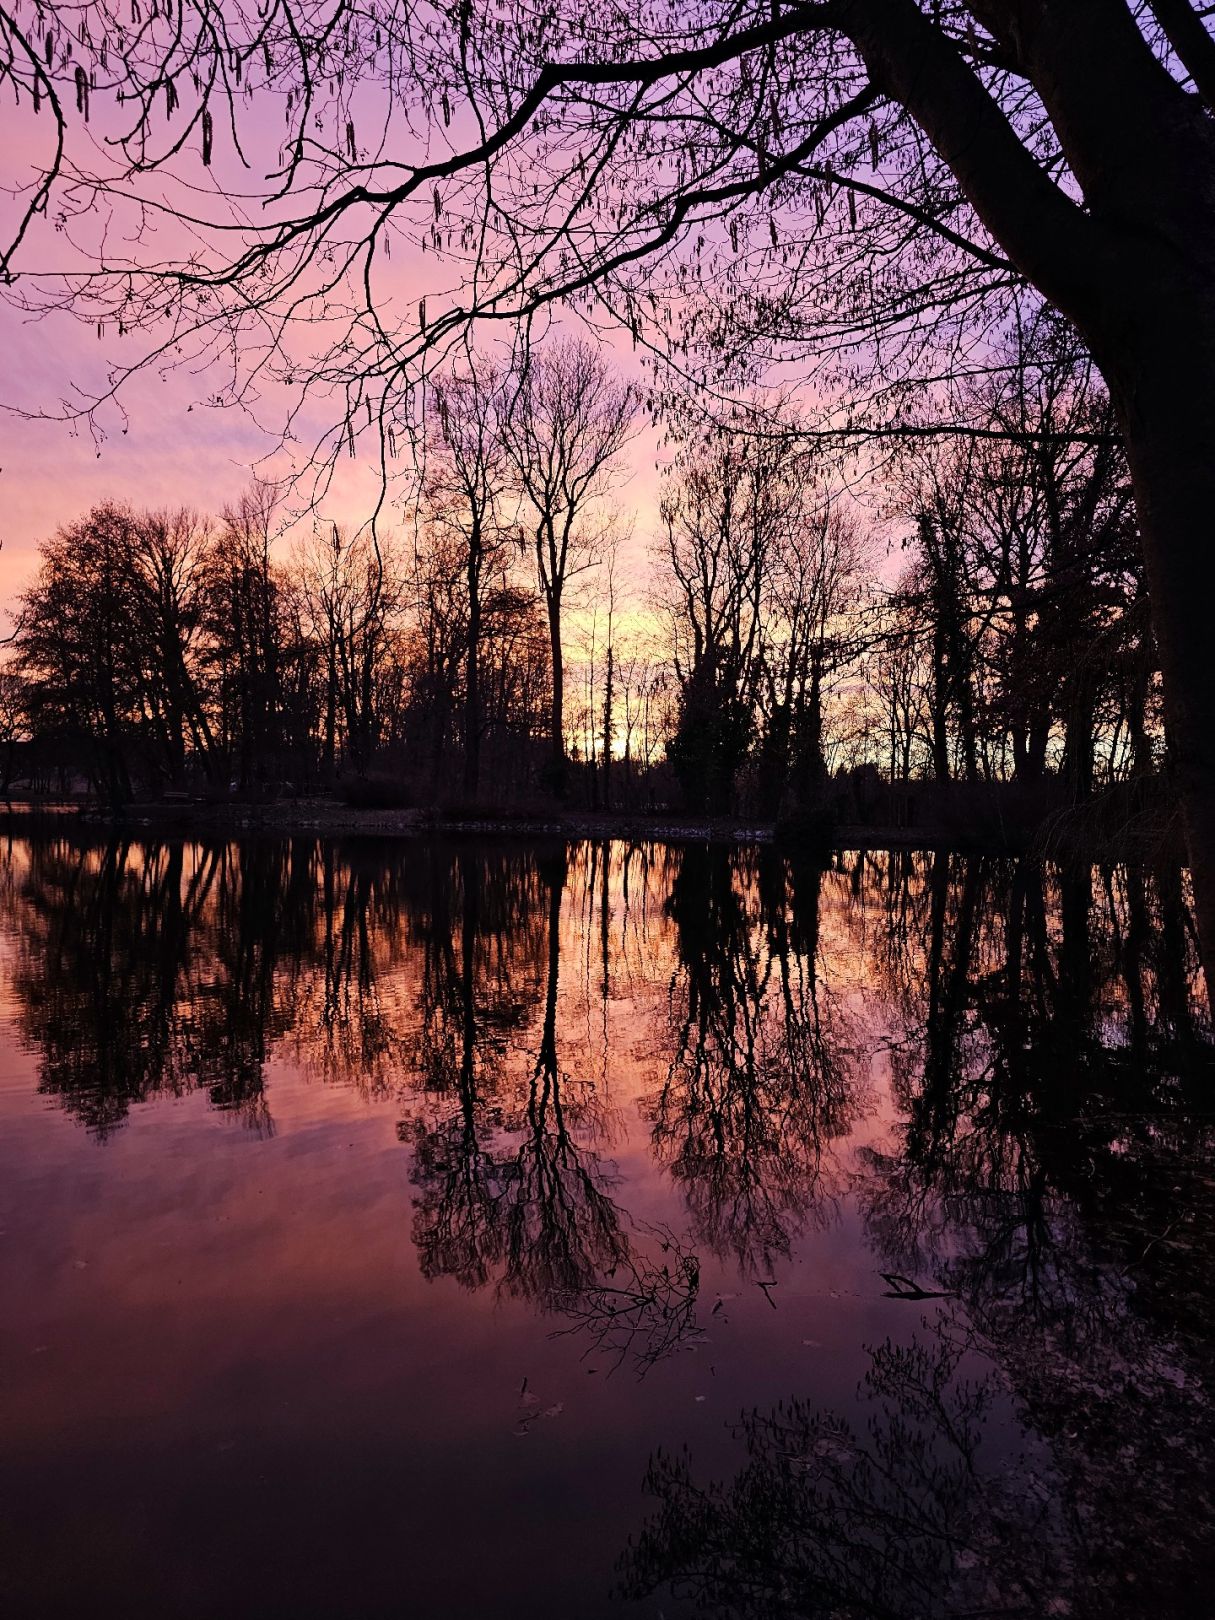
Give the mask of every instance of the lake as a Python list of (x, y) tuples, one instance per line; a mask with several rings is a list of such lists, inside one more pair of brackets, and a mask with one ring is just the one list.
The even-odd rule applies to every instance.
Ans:
[(616, 843), (95, 841), (67, 831), (0, 850), (0, 1609), (5, 1615), (559, 1617), (726, 1615), (1208, 1615), (1212, 1548), (1212, 1070), (1210, 1034), (1183, 873), (1070, 868), (943, 854), (842, 853), (826, 872), (768, 849)]

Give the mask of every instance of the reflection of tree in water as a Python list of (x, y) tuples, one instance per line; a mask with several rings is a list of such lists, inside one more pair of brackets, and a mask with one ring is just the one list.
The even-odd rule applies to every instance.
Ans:
[(1070, 1612), (1071, 1561), (1061, 1520), (1026, 1454), (994, 1456), (982, 1443), (985, 1421), (1002, 1388), (990, 1366), (977, 1377), (961, 1326), (944, 1313), (907, 1346), (887, 1341), (869, 1352), (870, 1366), (858, 1390), (861, 1422), (796, 1397), (768, 1411), (744, 1413), (736, 1430), (746, 1455), (741, 1471), (730, 1481), (697, 1483), (689, 1454), (652, 1456), (645, 1488), (660, 1504), (622, 1560), (623, 1591), (636, 1599), (668, 1586), (714, 1614), (747, 1617), (797, 1616), (841, 1620), (928, 1620), (949, 1616), (1039, 1616)]
[[(607, 854), (404, 846), (346, 851), (311, 840), (207, 846), (55, 838), (10, 848), (0, 872), (12, 932), (11, 987), (16, 1023), (38, 1055), (41, 1088), (100, 1136), (117, 1129), (134, 1103), (203, 1087), (215, 1105), (264, 1127), (266, 1059), (285, 1048), (325, 1078), (407, 1093), (416, 1190), (415, 1237), (425, 1273), (529, 1297), (614, 1354), (626, 1346), (643, 1361), (684, 1342), (694, 1330), (700, 1272), (685, 1243), (634, 1222), (620, 1206), (610, 1158), (608, 999), (617, 980), (639, 1006), (675, 958), (659, 1029), (662, 1082), (645, 1101), (654, 1146), (688, 1202), (694, 1241), (766, 1268), (828, 1204), (830, 1145), (858, 1116), (855, 1010), (827, 981), (840, 939), (819, 940), (818, 877), (778, 858), (699, 849), (623, 857), (617, 941)], [(1007, 861), (897, 855), (828, 874), (825, 891), (843, 900), (870, 961), (868, 995), (886, 1023), (900, 1134), (862, 1163), (861, 1198), (880, 1265), (957, 1292), (1041, 1429), (1060, 1438), (1060, 1467), (1105, 1537), (1092, 1559), (1131, 1562), (1148, 1592), (1175, 1576), (1211, 1515), (1185, 1509), (1183, 1498), (1215, 1492), (1210, 1368), (1198, 1348), (1213, 1332), (1210, 1059), (1194, 943), (1178, 873), (1044, 871)], [(1114, 1536), (1168, 1545), (1151, 1559), (1130, 1556)]]
[[(469, 1288), (494, 1280), (503, 1292), (532, 1299), (544, 1310), (561, 1314), (603, 1348), (619, 1356), (632, 1350), (644, 1365), (694, 1329), (698, 1268), (666, 1235), (634, 1225), (612, 1197), (612, 1168), (593, 1150), (595, 1093), (573, 1085), (559, 1060), (560, 922), (567, 867), (563, 849), (534, 863), (531, 913), (515, 908), (506, 929), (501, 905), (486, 904), (495, 886), (473, 856), (460, 858), (460, 947), (457, 953), (447, 886), (437, 893), (426, 949), (419, 1058), (431, 1109), (403, 1123), (400, 1134), (415, 1146), (414, 1181), (419, 1187), (413, 1230), (425, 1276), (452, 1276)], [(510, 1084), (505, 1029), (527, 1010), (518, 987), (540, 969), (544, 997), (534, 1058), (522, 1086)], [(503, 948), (525, 941), (526, 962), (508, 959)], [(511, 1017), (503, 1018), (503, 993), (510, 995)], [(495, 969), (477, 972), (483, 956)]]
[(401, 846), (360, 841), (344, 846), (301, 843), (289, 871), (296, 895), (286, 892), (281, 899), (293, 921), (293, 938), (284, 937), (279, 970), (282, 997), (293, 1009), (291, 1032), (294, 1055), (307, 1071), (327, 1081), (354, 1086), (367, 1097), (393, 1093), (409, 1058), (406, 982), (412, 948), (404, 925), (418, 907), (415, 873), (418, 865)]
[(585, 1292), (597, 1277), (609, 1273), (624, 1260), (628, 1247), (621, 1228), (621, 1212), (610, 1197), (608, 1170), (596, 1154), (580, 1145), (571, 1131), (579, 1111), (571, 1112), (565, 1100), (570, 1081), (559, 1064), (557, 1029), (561, 903), (566, 874), (564, 850), (548, 862), (544, 876), (548, 891), (546, 987), (540, 1042), (520, 1118), (513, 1124), (519, 1140), (503, 1183), (503, 1220), (505, 1243), (504, 1287), (509, 1291), (558, 1306)]
[[(911, 1348), (874, 1351), (862, 1425), (800, 1399), (742, 1420), (745, 1466), (733, 1481), (703, 1483), (690, 1457), (655, 1456), (647, 1482), (660, 1504), (624, 1563), (625, 1589), (635, 1597), (671, 1585), (718, 1614), (807, 1616), (1142, 1615), (1207, 1616), (1214, 1555), (1215, 1437), (1212, 1292), (1211, 1057), (1194, 945), (1176, 873), (1039, 871), (1016, 863), (899, 855), (853, 866), (854, 919), (876, 960), (871, 979), (894, 1030), (890, 1069), (903, 1123), (892, 1145), (862, 1157), (861, 1195), (878, 1263), (958, 1295)], [(977, 1446), (982, 1409), (1000, 1391), (1051, 1447), (1048, 1468)], [(960, 1382), (964, 1345), (987, 1360), (981, 1387)]]
[(133, 1103), (203, 1087), (214, 1105), (264, 1129), (270, 1125), (264, 1078), (268, 1057), (288, 1037), (307, 1068), (371, 1089), (401, 1046), (400, 1019), (382, 997), (386, 948), (399, 931), (388, 922), (401, 914), (400, 857), (362, 869), (312, 840), (207, 846), (119, 840), (97, 845), (66, 838), (29, 843), (23, 865), (10, 854), (10, 911), (18, 936), (11, 979), (22, 1033), (41, 1052), (40, 1085), (102, 1137), (122, 1125)]
[[(40, 1051), (40, 1086), (102, 1137), (121, 1125), (131, 1105), (160, 1093), (180, 1094), (199, 1084), (207, 1087), (216, 1106), (232, 1109), (256, 1124), (268, 1124), (262, 1082), (266, 1045), (276, 1024), (272, 1000), (273, 950), (264, 937), (266, 892), (260, 867), (230, 848), (186, 852), (179, 844), (112, 842), (101, 847), (58, 840), (30, 845), (20, 904), (14, 912), (19, 932), (12, 982), (22, 1035)], [(259, 919), (256, 940), (240, 931), (251, 918)], [(279, 875), (273, 873), (265, 882), (277, 897)]]
[(1040, 1429), (1056, 1438), (1058, 1464), (1089, 1527), (1084, 1562), (1092, 1612), (1204, 1612), (1176, 1606), (1195, 1561), (1215, 1563), (1210, 1504), (1215, 1491), (1212, 1247), (1210, 1085), (1214, 1070), (1202, 1012), (1196, 954), (1176, 873), (1035, 871), (1022, 865), (979, 863), (949, 870), (938, 856), (927, 871), (905, 873), (900, 886), (924, 884), (916, 902), (888, 890), (887, 903), (922, 922), (899, 949), (924, 966), (916, 999), (914, 971), (899, 981), (910, 1032), (893, 1073), (906, 1124), (888, 1151), (871, 1154), (863, 1193), (871, 1237), (885, 1264), (957, 1292)]
[[(424, 1108), (401, 1123), (400, 1135), (414, 1147), (413, 1178), (419, 1189), (414, 1231), (424, 1275), (452, 1275), (469, 1288), (483, 1285), (501, 1262), (502, 1237), (497, 1211), (505, 1171), (498, 1139), (503, 1119), (495, 1080), (506, 1055), (508, 1032), (520, 1021), (538, 977), (537, 872), (494, 871), (476, 854), (461, 854), (457, 860), (430, 862), (427, 903), (416, 922), (421, 946), (420, 1011), (413, 1064), (423, 1090)], [(459, 912), (459, 949), (454, 917)]]
[(206, 1088), (214, 1107), (236, 1110), (268, 1127), (271, 1120), (264, 1088), (264, 1070), (272, 1046), (291, 1025), (292, 1011), (276, 992), (276, 972), (291, 911), (282, 902), (290, 891), (287, 850), (279, 845), (266, 850), (237, 845), (227, 847), (220, 853), (220, 872), (214, 888), (214, 905), (187, 948), (204, 953), (197, 967), (206, 977), (179, 1005), (192, 1022), (194, 1037), (193, 1059), (196, 1083)]
[[(1155, 929), (1154, 964), (1148, 971), (1142, 938), (1133, 953), (1125, 948), (1125, 918), (1149, 904), (1142, 874), (1112, 873), (1094, 885), (1087, 873), (1047, 875), (1047, 887), (1023, 866), (976, 862), (951, 878), (937, 856), (925, 878), (931, 901), (921, 938), (918, 1000), (902, 999), (909, 1035), (897, 1050), (892, 1075), (906, 1123), (895, 1150), (872, 1159), (885, 1195), (871, 1213), (884, 1252), (903, 1266), (947, 1266), (950, 1284), (969, 1294), (966, 1270), (972, 1262), (988, 1288), (1022, 1300), (1027, 1311), (1062, 1308), (1050, 1278), (1067, 1259), (1055, 1253), (1052, 1206), (1110, 1228), (1129, 1220), (1165, 1223), (1169, 1206), (1144, 1206), (1139, 1163), (1181, 1135), (1196, 1141), (1192, 1115), (1210, 1081), (1211, 1057), (1192, 998), (1178, 1008), (1171, 985), (1195, 980), (1166, 962), (1172, 943)], [(976, 1235), (973, 1255), (958, 1248), (963, 1234)]]
[(689, 846), (682, 854), (666, 906), (675, 924), (678, 964), (670, 986), (664, 1039), (672, 1054), (664, 1081), (647, 1106), (656, 1150), (684, 1190), (699, 1238), (718, 1254), (733, 1253), (744, 1267), (763, 1269), (789, 1251), (793, 1237), (826, 1208), (824, 1146), (854, 1123), (860, 1103), (842, 1007), (817, 980), (818, 874), (795, 871), (778, 859), (766, 857), (759, 865), (723, 847)]

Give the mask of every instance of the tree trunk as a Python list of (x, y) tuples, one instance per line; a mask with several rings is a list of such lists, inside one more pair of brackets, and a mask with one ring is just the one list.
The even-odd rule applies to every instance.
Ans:
[(931, 713), (932, 749), (934, 776), (939, 783), (951, 778), (950, 754), (948, 732), (948, 704), (949, 678), (946, 666), (945, 641), (938, 610), (934, 615), (932, 642), (932, 680)]
[(788, 772), (791, 726), (789, 705), (783, 701), (774, 701), (760, 746), (758, 762), (758, 801), (761, 816), (768, 820), (776, 820), (780, 813), (784, 796)]
[(1046, 759), (1050, 738), (1051, 718), (1049, 712), (1036, 714), (1026, 736), (1025, 751), (1024, 778), (1033, 781), (1039, 781), (1045, 773)]
[(1121, 421), (1134, 485), (1149, 590), (1152, 625), (1160, 657), (1166, 722), (1172, 749), (1171, 765), (1182, 811), (1208, 995), (1215, 1001), (1215, 656), (1212, 625), (1215, 612), (1215, 388), (1215, 286), (1190, 310), (1164, 286), (1143, 287), (1153, 299), (1154, 320), (1145, 313), (1133, 363), (1106, 363), (1104, 367)]
[[(332, 782), (336, 774), (336, 740), (337, 678), (333, 628), (330, 624), (327, 654), (327, 671), (324, 731), (324, 773), (327, 781)], [(247, 753), (248, 725), (242, 725), (242, 760)], [(246, 783), (247, 765), (242, 762), (242, 786)]]
[(609, 642), (606, 655), (602, 743), (603, 754), (602, 763), (602, 796), (603, 810), (611, 810), (611, 767), (612, 763), (614, 655), (612, 646)]
[(564, 800), (567, 789), (567, 764), (564, 743), (564, 709), (563, 704), (564, 678), (560, 595), (549, 594), (547, 600), (551, 663), (551, 693), (549, 786), (555, 798)]
[(826, 781), (827, 771), (823, 748), (822, 677), (821, 665), (816, 657), (813, 667), (805, 706), (805, 734), (801, 769), (804, 777), (802, 791), (808, 799), (818, 797)]
[(474, 800), (479, 790), (480, 758), (480, 647), (481, 609), (479, 589), (479, 578), (470, 564), (468, 575), (469, 602), (465, 702), (465, 737), (464, 792)]
[(1086, 671), (1076, 677), (1067, 705), (1062, 776), (1072, 804), (1083, 804), (1091, 798), (1094, 786), (1095, 760), (1095, 702)]

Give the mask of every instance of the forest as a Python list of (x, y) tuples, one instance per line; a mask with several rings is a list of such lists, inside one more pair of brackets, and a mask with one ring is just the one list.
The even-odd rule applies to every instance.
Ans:
[(604, 351), (575, 340), (548, 341), (509, 370), (476, 361), (437, 382), (412, 505), (395, 527), (312, 521), (285, 535), (278, 491), (255, 482), (212, 514), (104, 502), (41, 542), (36, 573), (17, 606), (3, 675), (4, 787), (50, 794), (83, 788), (111, 807), (160, 797), (256, 798), (339, 793), (354, 807), (665, 809), (829, 828), (834, 823), (1023, 829), (1070, 815), (1089, 838), (1165, 837), (1169, 747), (1128, 470), (1107, 396), (1081, 352), (1044, 318), (1020, 345), (997, 355), (968, 407), (992, 436), (914, 442), (885, 466), (882, 500), (860, 500), (787, 406), (762, 437), (748, 419), (706, 435), (672, 418), (655, 534), (634, 535), (625, 512), (627, 452), (647, 405)]

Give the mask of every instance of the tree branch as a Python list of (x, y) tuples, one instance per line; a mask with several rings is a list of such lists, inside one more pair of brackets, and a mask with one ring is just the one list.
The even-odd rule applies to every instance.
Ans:
[(1215, 41), (1207, 30), (1199, 14), (1194, 11), (1187, 0), (1149, 0), (1151, 7), (1179, 61), (1189, 75), (1197, 93), (1210, 109), (1215, 110)]

